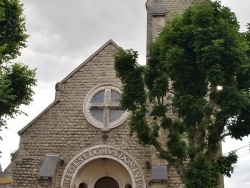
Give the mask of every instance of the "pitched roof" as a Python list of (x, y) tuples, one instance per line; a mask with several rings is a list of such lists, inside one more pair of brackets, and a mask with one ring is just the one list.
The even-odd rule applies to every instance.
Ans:
[(63, 83), (67, 80), (79, 70), (94, 57), (106, 47), (110, 44), (111, 44), (117, 48), (117, 49), (121, 48), (111, 39), (107, 42), (93, 54), (81, 64), (75, 69), (67, 76), (59, 83)]
[[(60, 82), (56, 84), (56, 88), (66, 81), (79, 70), (83, 67), (90, 61), (100, 52), (106, 47), (111, 44), (118, 49), (121, 48), (111, 39), (107, 42), (94, 53), (87, 59), (75, 69)], [(17, 133), (20, 135), (29, 127), (35, 122), (44, 114), (52, 107), (58, 102), (61, 101), (56, 97), (55, 96), (55, 100), (46, 108), (30, 122)]]

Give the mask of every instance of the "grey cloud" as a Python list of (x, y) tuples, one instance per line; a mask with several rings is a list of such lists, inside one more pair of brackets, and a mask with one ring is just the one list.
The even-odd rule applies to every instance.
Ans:
[(240, 23), (241, 27), (241, 31), (246, 31), (246, 24), (250, 22), (249, 16), (245, 16), (248, 15), (249, 15), (250, 5), (250, 1), (248, 0), (222, 0), (222, 3), (226, 6), (230, 8), (235, 14), (236, 12), (237, 19)]
[(132, 48), (138, 51), (142, 57), (146, 55), (146, 17), (145, 0), (94, 0), (88, 1), (76, 0), (72, 1), (68, 0), (49, 0), (39, 1), (21, 0), (24, 5), (28, 32), (30, 36), (28, 40), (28, 48), (23, 51), (21, 61), (29, 64), (33, 67), (37, 67), (37, 77), (39, 81), (46, 82), (57, 82), (64, 78), (67, 74), (80, 64), (111, 38), (120, 46), (126, 48)]
[(226, 178), (226, 182), (233, 188), (236, 187), (245, 188), (249, 188), (250, 186), (250, 175), (249, 171), (250, 167), (249, 158), (250, 153), (243, 155), (239, 155), (239, 158), (235, 168), (234, 172), (231, 177), (232, 178)]
[(81, 63), (81, 59), (75, 58), (68, 56), (57, 56), (49, 54), (39, 53), (33, 51), (27, 50), (26, 53), (29, 54), (28, 57), (22, 58), (22, 57), (18, 60), (21, 62), (29, 62), (31, 68), (36, 68), (37, 77), (38, 81), (45, 82), (55, 83), (60, 81), (65, 77), (76, 67)]
[[(145, 30), (146, 20), (146, 12), (144, 4), (144, 1), (125, 0), (107, 0), (101, 1), (99, 0), (83, 1), (78, 0), (74, 1), (50, 1), (46, 0), (41, 2), (38, 2), (23, 0), (24, 5), (27, 6), (27, 13), (34, 14), (36, 19), (30, 19), (27, 16), (28, 26), (32, 33), (41, 33), (42, 37), (48, 40), (41, 41), (34, 39), (35, 42), (29, 45), (36, 50), (46, 53), (63, 54), (72, 54), (74, 55), (79, 53), (90, 45), (98, 43), (98, 41), (105, 41), (105, 42), (111, 38), (122, 38), (127, 40), (125, 41), (133, 41), (135, 40), (140, 43), (145, 42), (146, 34)], [(30, 37), (40, 37), (36, 35)], [(145, 48), (141, 48), (143, 52)]]

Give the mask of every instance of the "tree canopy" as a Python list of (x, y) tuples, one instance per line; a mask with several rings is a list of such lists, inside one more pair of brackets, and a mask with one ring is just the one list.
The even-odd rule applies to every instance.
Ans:
[(26, 47), (26, 41), (28, 36), (26, 33), (25, 20), (23, 15), (23, 11), (22, 4), (20, 4), (19, 0), (0, 0), (0, 128), (6, 124), (5, 119), (11, 117), (11, 118), (20, 113), (22, 113), (19, 108), (21, 104), (28, 105), (32, 101), (32, 97), (33, 93), (32, 87), (36, 85), (35, 70), (31, 70), (28, 66), (17, 62), (13, 62), (15, 58), (17, 58), (21, 54), (20, 50)]
[[(181, 15), (175, 14), (173, 18), (165, 27), (155, 42), (150, 45), (147, 64), (145, 68), (137, 65), (137, 51), (120, 49), (115, 56), (115, 67), (117, 75), (121, 80), (123, 93), (122, 94), (121, 105), (129, 110), (132, 115), (129, 125), (132, 133), (136, 133), (139, 142), (145, 145), (153, 145), (159, 153), (160, 158), (167, 160), (177, 171), (187, 188), (216, 188), (220, 185), (219, 174), (230, 176), (233, 171), (233, 166), (237, 161), (237, 156), (234, 152), (226, 156), (221, 155), (221, 142), (228, 136), (238, 140), (250, 134), (250, 89), (249, 31), (243, 34), (239, 32), (239, 26), (235, 14), (228, 8), (215, 1), (205, 0), (200, 3), (195, 3), (191, 6)], [(160, 141), (161, 132), (169, 133), (164, 142)]]

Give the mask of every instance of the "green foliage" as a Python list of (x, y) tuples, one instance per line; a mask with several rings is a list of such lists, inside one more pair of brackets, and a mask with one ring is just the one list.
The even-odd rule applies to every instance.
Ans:
[(233, 166), (237, 161), (237, 156), (235, 153), (231, 153), (227, 156), (221, 156), (216, 160), (218, 161), (212, 160), (207, 156), (203, 155), (196, 159), (192, 161), (186, 166), (185, 170), (186, 180), (186, 184), (187, 188), (195, 188), (199, 187), (206, 188), (218, 188), (219, 183), (219, 173), (231, 177), (231, 173), (233, 173)]
[(14, 114), (18, 113), (18, 107), (22, 104), (27, 105), (32, 101), (32, 97), (33, 93), (32, 86), (34, 86), (36, 81), (35, 76), (35, 72), (34, 70), (30, 70), (29, 71), (28, 66), (20, 64), (21, 63), (16, 63), (11, 66), (11, 67), (4, 71), (0, 78), (1, 78), (2, 81), (0, 85), (0, 104), (1, 108), (0, 111), (0, 115), (7, 115), (11, 116)]
[[(147, 66), (142, 68), (136, 64), (137, 52), (130, 50), (120, 50), (115, 57), (115, 67), (118, 77), (122, 80), (123, 90), (121, 105), (133, 113), (130, 123), (131, 132), (136, 133), (140, 143), (147, 145), (153, 145), (159, 153), (160, 157), (167, 160), (176, 169), (187, 188), (216, 188), (219, 184), (219, 174), (230, 176), (233, 171), (233, 164), (237, 162), (237, 157), (234, 153), (227, 156), (220, 156), (220, 144), (227, 135), (239, 140), (250, 134), (250, 34), (250, 30), (243, 34), (239, 32), (239, 26), (236, 18), (229, 8), (223, 6), (217, 1), (204, 0), (189, 7), (182, 15), (175, 15), (172, 20), (167, 24), (155, 42), (149, 46)], [(166, 143), (162, 143), (159, 132), (167, 132)]]
[[(247, 31), (244, 33), (243, 34), (246, 39), (248, 43), (248, 46), (250, 46), (250, 23), (247, 24), (248, 31)], [(250, 48), (248, 48), (247, 53), (249, 59), (250, 57)]]
[(200, 156), (200, 157), (196, 159), (193, 161), (191, 161), (185, 170), (186, 179), (187, 179), (186, 183), (186, 187), (189, 188), (196, 188), (200, 187), (205, 188), (218, 188), (219, 182), (219, 174), (217, 168), (216, 169), (217, 166), (215, 162), (210, 160), (207, 156)]
[(223, 156), (219, 157), (219, 159), (217, 161), (217, 165), (218, 171), (222, 174), (226, 175), (227, 177), (231, 177), (232, 172), (233, 174), (233, 169), (234, 169), (232, 165), (236, 163), (237, 161), (237, 155), (233, 152), (231, 153), (227, 156)]
[(242, 92), (240, 93), (243, 99), (243, 101), (239, 101), (238, 105), (237, 106), (246, 104), (239, 114), (235, 116), (228, 121), (228, 128), (233, 137), (237, 139), (242, 139), (243, 136), (248, 136), (250, 131), (250, 100), (250, 95), (249, 91), (250, 85), (250, 38), (250, 24), (248, 24), (248, 31), (244, 33), (243, 34), (243, 35), (247, 41), (248, 47), (248, 48), (246, 52), (247, 56), (247, 62), (242, 68), (241, 72), (238, 73), (237, 77), (238, 89)]
[(19, 109), (21, 104), (28, 105), (32, 101), (32, 97), (33, 93), (32, 87), (36, 85), (35, 70), (31, 70), (25, 65), (18, 63), (13, 63), (13, 60), (20, 55), (20, 50), (26, 46), (26, 41), (27, 37), (24, 17), (22, 13), (23, 12), (22, 5), (18, 0), (0, 0), (0, 131), (1, 127), (6, 125), (6, 121), (5, 119), (10, 117), (12, 118), (16, 115), (22, 113)]
[(1, 60), (0, 65), (1, 64), (6, 61), (8, 61), (14, 59), (18, 56), (20, 55), (20, 49), (26, 47), (26, 40), (28, 36), (27, 36), (26, 32), (24, 16), (22, 14), (22, 10), (23, 12), (22, 6), (19, 1), (20, 0), (0, 0), (0, 62)]
[[(138, 56), (137, 52), (132, 50), (123, 51), (121, 48), (115, 56), (115, 69), (117, 70), (117, 76), (121, 79), (124, 84), (122, 90), (123, 90), (121, 104), (126, 108), (130, 110), (134, 110), (138, 107), (142, 107), (145, 105), (146, 99), (145, 93), (144, 90), (144, 85), (142, 81), (142, 74), (143, 68), (138, 66), (136, 60)], [(125, 63), (120, 63), (118, 62), (127, 62)]]
[(10, 153), (11, 162), (15, 160), (18, 154), (18, 150), (16, 150)]

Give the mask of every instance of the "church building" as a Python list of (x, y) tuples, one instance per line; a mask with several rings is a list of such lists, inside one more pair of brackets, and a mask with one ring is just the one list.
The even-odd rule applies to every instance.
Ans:
[[(13, 188), (152, 188), (183, 188), (184, 186), (175, 170), (164, 160), (159, 159), (157, 153), (153, 147), (147, 147), (140, 145), (137, 141), (136, 135), (130, 136), (130, 130), (128, 124), (130, 117), (130, 113), (119, 106), (119, 101), (121, 94), (121, 82), (116, 76), (114, 68), (114, 55), (121, 47), (112, 40), (110, 40), (101, 47), (60, 82), (56, 84), (55, 90), (55, 100), (35, 118), (17, 133), (20, 135), (20, 142), (16, 157), (4, 172), (13, 179), (13, 184), (4, 187)], [(167, 21), (171, 19), (171, 15), (176, 11), (182, 12), (186, 7), (190, 5), (191, 0), (149, 0), (146, 2), (147, 18), (147, 45), (154, 41), (161, 31)]]

